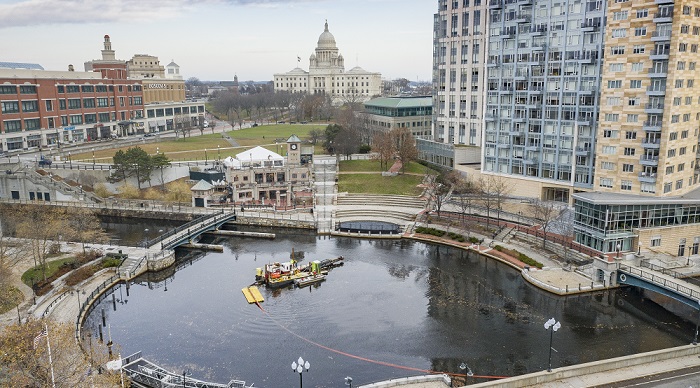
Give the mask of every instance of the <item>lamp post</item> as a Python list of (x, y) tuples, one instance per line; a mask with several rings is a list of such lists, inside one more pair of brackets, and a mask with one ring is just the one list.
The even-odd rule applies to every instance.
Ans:
[(468, 378), (473, 376), (473, 372), (468, 365), (464, 362), (459, 365), (460, 370), (466, 371), (465, 380), (465, 385), (469, 384), (468, 383)]
[(218, 155), (217, 160), (219, 161), (221, 160), (220, 153), (220, 145), (217, 145), (217, 153)]
[(552, 349), (553, 336), (554, 332), (556, 332), (561, 326), (560, 322), (556, 321), (554, 318), (550, 318), (549, 320), (545, 322), (544, 326), (546, 330), (550, 330), (550, 340), (549, 353), (548, 372), (551, 372), (551, 367), (552, 363), (551, 360), (553, 347)]
[(92, 152), (93, 166), (95, 165), (95, 150), (96, 149), (92, 148)]
[(308, 373), (309, 367), (310, 369), (310, 364), (308, 361), (304, 361), (302, 357), (298, 357), (300, 358), (296, 361), (294, 361), (291, 365), (293, 372), (297, 372), (299, 374), (300, 380), (300, 388), (303, 388), (303, 381), (302, 374), (305, 368)]
[(618, 242), (616, 246), (617, 254), (617, 258), (621, 257), (620, 256), (621, 246), (622, 245)]
[[(698, 343), (698, 334), (700, 318), (700, 309), (698, 309), (699, 316), (697, 320), (696, 321), (696, 327), (693, 341), (692, 345), (697, 345)], [(700, 305), (700, 300), (698, 302)]]
[(352, 388), (352, 383), (353, 379), (349, 376), (345, 378), (345, 385), (350, 387), (351, 388)]
[(186, 377), (191, 375), (192, 374), (188, 371), (190, 370), (183, 370), (183, 375), (182, 373), (183, 379), (183, 388), (187, 387), (186, 386)]
[(208, 156), (207, 151), (208, 151), (205, 147), (205, 165), (209, 164), (208, 163)]
[(72, 165), (71, 152), (68, 152), (68, 156), (70, 169), (72, 169)]

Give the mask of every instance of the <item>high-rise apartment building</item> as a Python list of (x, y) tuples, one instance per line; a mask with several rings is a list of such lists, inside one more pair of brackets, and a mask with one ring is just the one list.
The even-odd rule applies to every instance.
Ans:
[(539, 197), (567, 201), (574, 189), (593, 189), (594, 158), (600, 84), (603, 55), (605, 2), (598, 0), (489, 0), (489, 15), (486, 107), (482, 158), (482, 170), (487, 173), (522, 179), (522, 186), (531, 186), (530, 191)]
[(435, 121), (433, 137), (435, 141), (443, 143), (480, 146), (483, 119), (484, 85), (488, 11), (487, 6), (488, 0), (438, 0), (438, 12), (434, 16), (433, 82), (434, 86), (434, 103)]
[(594, 190), (654, 196), (680, 195), (697, 188), (696, 156), (700, 115), (700, 80), (695, 84), (696, 67), (700, 57), (698, 50), (700, 43), (700, 6), (699, 2), (665, 0), (627, 1), (615, 0), (609, 5), (606, 29), (605, 62), (600, 102), (600, 119), (596, 150), (597, 158)]

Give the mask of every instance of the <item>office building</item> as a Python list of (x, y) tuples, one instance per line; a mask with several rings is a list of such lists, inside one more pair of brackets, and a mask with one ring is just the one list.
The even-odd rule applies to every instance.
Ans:
[(421, 96), (408, 96), (406, 97), (381, 97), (372, 99), (364, 103), (364, 116), (368, 122), (370, 128), (373, 133), (382, 132), (387, 132), (395, 128), (408, 128), (415, 138), (431, 138), (432, 104), (433, 101), (431, 97)]

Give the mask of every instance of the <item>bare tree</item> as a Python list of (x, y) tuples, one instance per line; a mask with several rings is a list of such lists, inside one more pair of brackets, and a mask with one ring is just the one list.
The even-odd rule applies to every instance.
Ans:
[(453, 192), (457, 200), (458, 205), (460, 209), (461, 217), (463, 222), (468, 211), (476, 200), (478, 190), (474, 182), (469, 177), (460, 175), (455, 184)]
[(487, 211), (487, 225), (490, 225), (490, 219), (491, 211), (496, 210), (497, 214), (497, 220), (500, 221), (500, 213), (503, 204), (513, 189), (502, 177), (490, 175), (492, 176), (483, 176), (478, 179), (476, 186), (478, 189), (482, 205)]
[(532, 216), (539, 222), (540, 228), (543, 232), (543, 248), (546, 248), (547, 233), (552, 223), (562, 215), (565, 210), (560, 204), (552, 201), (543, 201), (537, 198), (532, 205)]
[(393, 128), (390, 132), (396, 151), (396, 153), (402, 163), (402, 172), (404, 172), (406, 165), (417, 158), (418, 152), (415, 144), (415, 140), (411, 132), (408, 128)]
[(81, 242), (83, 253), (85, 253), (85, 249), (86, 243), (103, 243), (108, 241), (108, 237), (101, 225), (100, 220), (94, 212), (87, 208), (73, 208), (68, 214), (69, 236), (67, 237), (74, 241)]
[(391, 134), (388, 132), (380, 132), (375, 134), (372, 143), (372, 158), (380, 162), (380, 169), (383, 171), (388, 169), (388, 163), (395, 158), (396, 152)]
[(47, 262), (51, 246), (61, 239), (63, 235), (69, 236), (70, 232), (65, 211), (61, 208), (50, 206), (43, 206), (21, 205), (16, 207), (14, 213), (17, 220), (19, 220), (16, 231), (17, 237), (27, 239), (31, 254), (34, 260), (34, 264), (41, 269), (43, 279), (46, 280)]
[(309, 137), (310, 141), (313, 145), (317, 144), (319, 140), (321, 140), (323, 136), (323, 132), (321, 130), (317, 129), (312, 129), (309, 133)]

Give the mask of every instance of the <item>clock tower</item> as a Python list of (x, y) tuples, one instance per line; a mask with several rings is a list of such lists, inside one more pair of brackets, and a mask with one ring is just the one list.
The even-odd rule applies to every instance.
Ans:
[(295, 135), (291, 135), (286, 142), (287, 144), (287, 164), (292, 165), (300, 165), (301, 161), (300, 152), (301, 140)]

